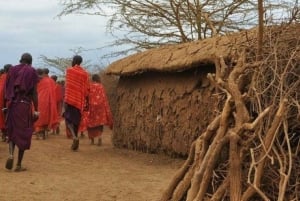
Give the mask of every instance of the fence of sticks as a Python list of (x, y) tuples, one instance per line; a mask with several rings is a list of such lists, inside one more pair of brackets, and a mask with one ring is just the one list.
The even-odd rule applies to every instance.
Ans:
[[(234, 201), (281, 200), (300, 200), (300, 150), (299, 146), (300, 130), (300, 78), (300, 25), (283, 25), (279, 27), (269, 27), (265, 29), (263, 47), (263, 57), (258, 60), (257, 51), (257, 41), (255, 37), (242, 44), (231, 43), (232, 53), (230, 57), (224, 58), (216, 53), (215, 58), (216, 74), (208, 74), (209, 80), (219, 94), (223, 106), (218, 114), (203, 133), (192, 143), (188, 157), (184, 164), (176, 173), (162, 195), (161, 201), (176, 200), (198, 201), (205, 200), (217, 201), (226, 200)], [(217, 42), (214, 47), (218, 49)]]

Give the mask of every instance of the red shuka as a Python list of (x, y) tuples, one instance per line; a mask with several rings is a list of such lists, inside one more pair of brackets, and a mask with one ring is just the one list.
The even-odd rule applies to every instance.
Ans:
[(80, 124), (78, 130), (79, 132), (83, 132), (87, 130), (88, 111), (83, 111), (81, 118)]
[(57, 110), (58, 116), (58, 121), (60, 122), (62, 119), (62, 115), (63, 99), (63, 89), (61, 85), (57, 83), (56, 84), (56, 89), (55, 87), (56, 97)]
[(56, 103), (55, 82), (51, 78), (46, 76), (41, 79), (38, 83), (37, 87), (38, 99), (38, 111), (40, 112), (38, 120), (34, 123), (35, 130), (37, 131), (41, 130), (46, 127), (50, 129), (55, 125), (58, 123), (58, 116)]
[(89, 77), (87, 72), (80, 66), (77, 65), (72, 67), (67, 68), (66, 77), (65, 97), (64, 101), (68, 104), (69, 104), (77, 108), (82, 112), (84, 108), (85, 104), (85, 98), (88, 94), (89, 82)]
[(112, 115), (109, 104), (104, 87), (101, 83), (92, 82), (90, 85), (89, 104), (89, 113), (87, 126), (90, 128), (96, 127), (102, 125), (106, 125), (112, 128), (113, 124), (113, 120)]

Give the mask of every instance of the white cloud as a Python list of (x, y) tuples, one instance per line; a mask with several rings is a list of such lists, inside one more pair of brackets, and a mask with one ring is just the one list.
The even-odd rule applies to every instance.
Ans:
[[(0, 0), (0, 25), (1, 29), (0, 34), (0, 46), (1, 50), (0, 59), (0, 69), (4, 64), (9, 63), (16, 64), (19, 60), (20, 55), (24, 52), (29, 52), (33, 55), (34, 65), (40, 55), (45, 55), (49, 57), (71, 57), (73, 53), (69, 50), (81, 47), (88, 49), (94, 49), (105, 46), (113, 40), (105, 31), (106, 19), (100, 16), (74, 15), (65, 16), (59, 19), (56, 16), (62, 9), (55, 0), (12, 0), (8, 1), (4, 0)], [(93, 62), (97, 63), (99, 58), (103, 52), (93, 51), (95, 52), (84, 52), (82, 57), (85, 57)]]

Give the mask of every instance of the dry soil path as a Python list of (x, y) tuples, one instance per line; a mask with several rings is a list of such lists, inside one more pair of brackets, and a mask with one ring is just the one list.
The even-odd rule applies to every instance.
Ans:
[(160, 155), (148, 154), (121, 149), (114, 148), (111, 143), (111, 133), (106, 128), (103, 135), (103, 145), (99, 147), (95, 145), (90, 145), (87, 137), (80, 139), (80, 148), (78, 152), (73, 152), (70, 150), (71, 140), (66, 138), (63, 133), (57, 136), (51, 135), (45, 140), (37, 140), (33, 137), (31, 149), (25, 152), (24, 163), (28, 170), (24, 172), (17, 172), (9, 171), (4, 168), (6, 159), (8, 154), (8, 147), (6, 143), (0, 142), (0, 201), (157, 201), (166, 186), (176, 171), (184, 161)]

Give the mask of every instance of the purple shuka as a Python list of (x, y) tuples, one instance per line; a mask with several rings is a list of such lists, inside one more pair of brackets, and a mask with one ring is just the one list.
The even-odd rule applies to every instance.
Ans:
[(32, 102), (32, 92), (38, 81), (38, 77), (37, 73), (35, 69), (29, 65), (24, 64), (20, 64), (15, 66), (10, 69), (8, 73), (7, 78), (5, 89), (5, 98), (8, 104), (8, 110), (6, 122), (7, 132), (8, 136), (8, 140), (16, 144), (20, 150), (30, 149), (31, 141), (33, 130)]

